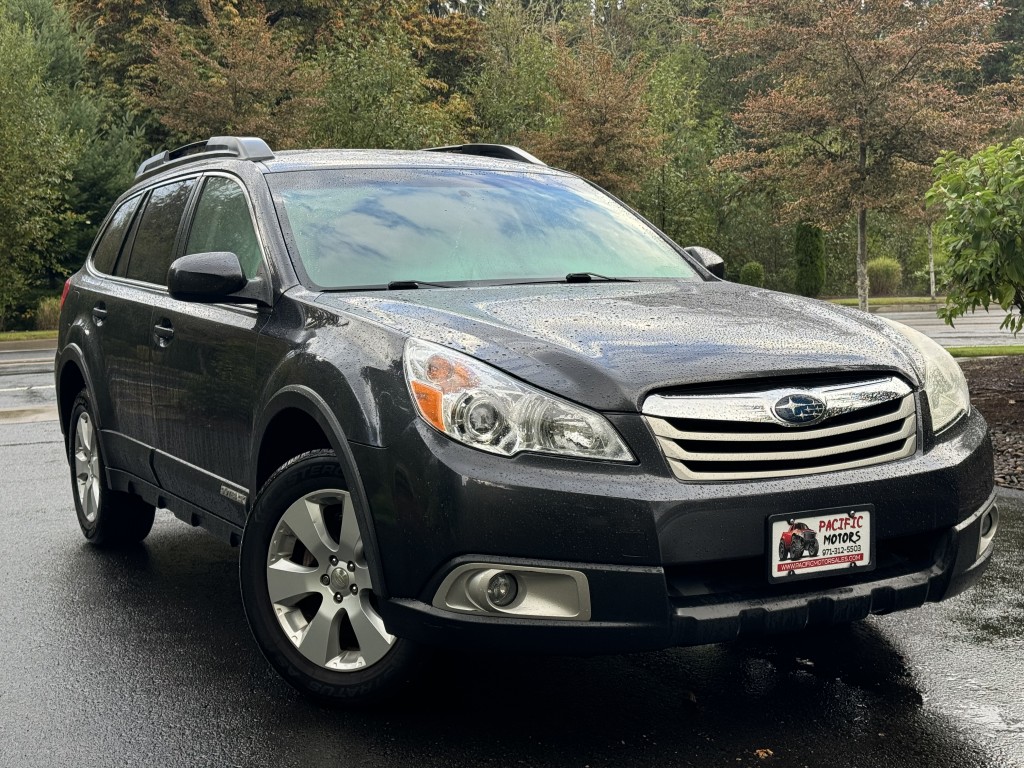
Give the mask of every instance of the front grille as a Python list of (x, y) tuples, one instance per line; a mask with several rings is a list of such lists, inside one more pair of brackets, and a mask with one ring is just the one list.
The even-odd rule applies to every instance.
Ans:
[[(871, 466), (912, 456), (917, 446), (917, 424), (915, 398), (910, 387), (896, 376), (866, 381), (805, 387), (771, 387), (748, 392), (727, 391), (721, 394), (655, 395), (646, 398), (642, 411), (675, 475), (683, 481), (721, 481), (794, 476)], [(817, 422), (804, 426), (788, 423), (778, 414), (777, 404), (807, 397), (825, 405)]]

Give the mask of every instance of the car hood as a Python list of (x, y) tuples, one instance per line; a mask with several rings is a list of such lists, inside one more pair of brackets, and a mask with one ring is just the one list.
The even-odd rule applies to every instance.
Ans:
[(736, 380), (842, 371), (895, 371), (916, 384), (919, 380), (902, 336), (881, 321), (860, 312), (790, 295), (724, 282), (651, 281), (632, 283), (543, 284), (395, 291), (369, 294), (325, 293), (317, 301), (355, 317), (387, 326), (400, 333), (438, 343), (477, 357), (529, 383), (595, 409), (606, 411), (638, 411), (644, 397), (654, 390)]

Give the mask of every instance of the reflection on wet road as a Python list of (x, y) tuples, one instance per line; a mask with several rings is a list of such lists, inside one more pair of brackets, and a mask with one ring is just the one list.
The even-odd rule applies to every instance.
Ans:
[(401, 700), (377, 709), (341, 711), (322, 710), (300, 699), (269, 669), (250, 637), (238, 597), (236, 551), (162, 513), (146, 545), (121, 553), (97, 551), (83, 543), (75, 522), (57, 424), (0, 424), (0, 512), (6, 544), (0, 563), (0, 635), (4, 644), (0, 676), (0, 766), (129, 765), (206, 766), (591, 766), (833, 766), (1024, 767), (1024, 497), (1004, 498), (1001, 549), (982, 586), (948, 603), (808, 635), (629, 656), (585, 658), (442, 654)]

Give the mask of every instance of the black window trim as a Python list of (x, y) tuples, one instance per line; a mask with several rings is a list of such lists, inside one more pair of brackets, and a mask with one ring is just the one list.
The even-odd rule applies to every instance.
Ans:
[[(150, 195), (154, 189), (176, 182), (193, 180), (197, 182), (190, 195), (182, 215), (172, 252), (173, 258), (179, 258), (188, 240), (183, 236), (186, 220), (190, 231), (198, 197), (207, 175), (220, 175), (228, 177), (240, 184), (245, 195), (263, 256), (257, 277), (263, 277), (270, 283), (275, 270), (270, 258), (249, 191), (241, 177), (219, 169), (205, 171), (195, 171), (166, 178), (156, 179), (126, 195), (121, 202), (114, 205), (104, 223), (105, 228), (114, 211), (123, 203), (134, 197), (143, 198), (135, 212), (124, 239), (115, 266), (115, 273), (100, 272), (92, 262), (92, 249), (86, 261), (86, 268), (92, 275), (165, 296), (169, 295), (167, 286), (129, 278), (124, 273), (115, 274), (124, 261), (125, 273), (128, 266), (123, 256), (133, 245), (139, 220)], [(256, 315), (263, 311), (260, 307), (252, 307), (246, 304), (218, 303), (207, 305), (228, 309), (234, 312)]]

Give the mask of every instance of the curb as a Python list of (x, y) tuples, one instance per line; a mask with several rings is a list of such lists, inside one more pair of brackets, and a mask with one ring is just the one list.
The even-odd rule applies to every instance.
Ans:
[(997, 485), (995, 488), (997, 496), (1003, 496), (1012, 500), (1024, 502), (1024, 489), (1015, 489)]
[(57, 346), (57, 338), (45, 339), (32, 339), (12, 341), (0, 341), (0, 352), (7, 351), (56, 350)]
[(59, 420), (58, 410), (56, 405), (42, 407), (28, 408), (0, 409), (0, 425), (11, 424), (11, 425), (42, 422), (55, 421)]

